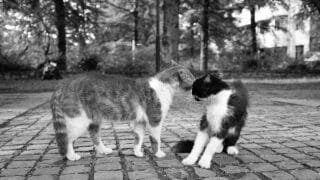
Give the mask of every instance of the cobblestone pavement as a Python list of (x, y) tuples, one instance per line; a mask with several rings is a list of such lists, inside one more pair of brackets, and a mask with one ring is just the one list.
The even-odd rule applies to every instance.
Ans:
[[(170, 150), (174, 144), (181, 139), (193, 139), (197, 130), (200, 117), (204, 109), (203, 104), (193, 101), (189, 94), (181, 94), (176, 97), (163, 129), (162, 144), (164, 151), (168, 154), (164, 159), (158, 159), (153, 156), (149, 147), (149, 141), (146, 137), (144, 148), (146, 156), (142, 158), (137, 158), (132, 155), (133, 137), (129, 123), (106, 123), (102, 130), (103, 140), (108, 146), (113, 148), (114, 152), (110, 155), (102, 156), (96, 154), (88, 137), (81, 138), (75, 143), (76, 149), (82, 155), (82, 159), (76, 162), (64, 161), (58, 154), (53, 134), (49, 104), (40, 101), (27, 111), (19, 114), (13, 118), (7, 118), (4, 125), (0, 127), (0, 180), (7, 179), (18, 180), (23, 179), (38, 180), (62, 179), (60, 180), (105, 179), (124, 180), (131, 179), (205, 179), (209, 180), (240, 179), (250, 180), (261, 179), (277, 179), (281, 180), (292, 179), (320, 179), (320, 113), (318, 107), (297, 105), (273, 101), (274, 93), (262, 93), (258, 91), (250, 92), (251, 98), (251, 104), (248, 121), (238, 145), (241, 153), (235, 156), (224, 154), (216, 154), (213, 159), (211, 169), (209, 170), (202, 169), (197, 166), (183, 166), (180, 161), (188, 154), (175, 154)], [(5, 116), (6, 112), (0, 112), (0, 116)]]

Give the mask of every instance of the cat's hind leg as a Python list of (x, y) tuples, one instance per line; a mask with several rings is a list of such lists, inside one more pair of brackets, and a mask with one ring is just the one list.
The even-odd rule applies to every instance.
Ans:
[(224, 152), (226, 152), (226, 153), (231, 155), (235, 155), (239, 154), (239, 151), (237, 147), (236, 146), (236, 142), (237, 142), (239, 138), (239, 134), (234, 134), (236, 135), (229, 136), (225, 139), (223, 143), (224, 145)]
[(100, 124), (96, 123), (91, 123), (88, 128), (89, 133), (93, 143), (97, 152), (97, 153), (102, 154), (108, 154), (112, 153), (112, 149), (105, 147), (101, 139), (100, 132)]
[(143, 157), (144, 155), (144, 154), (142, 150), (142, 146), (144, 138), (145, 129), (146, 123), (142, 121), (138, 122), (135, 122), (134, 127), (134, 134), (135, 138), (134, 143), (134, 152), (135, 156), (139, 157)]

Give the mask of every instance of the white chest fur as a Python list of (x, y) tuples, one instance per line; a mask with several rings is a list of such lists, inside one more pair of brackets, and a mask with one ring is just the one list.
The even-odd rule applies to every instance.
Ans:
[(169, 109), (173, 99), (174, 91), (173, 87), (169, 84), (164, 83), (159, 80), (156, 78), (150, 78), (149, 83), (150, 87), (155, 91), (160, 101), (161, 105), (162, 119), (165, 117)]
[(228, 111), (228, 101), (232, 92), (231, 90), (224, 90), (213, 96), (211, 98), (210, 103), (207, 107), (207, 120), (209, 124), (212, 131), (215, 132), (219, 132), (223, 118), (227, 115)]

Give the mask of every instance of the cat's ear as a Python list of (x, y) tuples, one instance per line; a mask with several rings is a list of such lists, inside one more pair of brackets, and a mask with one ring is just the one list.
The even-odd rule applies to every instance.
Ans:
[(217, 70), (209, 73), (212, 77), (214, 77), (220, 79), (222, 79), (223, 75), (224, 74), (220, 71)]
[(171, 60), (170, 63), (171, 66), (182, 66), (173, 60)]
[(205, 77), (204, 82), (206, 83), (210, 83), (211, 81), (211, 74), (208, 73)]

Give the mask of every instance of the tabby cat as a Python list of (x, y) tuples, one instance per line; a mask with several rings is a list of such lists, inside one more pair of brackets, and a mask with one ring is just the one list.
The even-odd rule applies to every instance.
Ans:
[(53, 117), (53, 123), (55, 131), (57, 144), (61, 155), (72, 161), (80, 159), (80, 155), (75, 153), (73, 147), (73, 141), (88, 131), (97, 152), (103, 154), (109, 154), (113, 150), (105, 147), (100, 137), (100, 129), (103, 121), (110, 121), (133, 120), (134, 127), (133, 129), (135, 137), (134, 146), (134, 152), (135, 156), (140, 157), (144, 155), (142, 149), (145, 128), (148, 127), (150, 134), (150, 139), (155, 156), (159, 158), (164, 157), (165, 153), (160, 148), (160, 143), (161, 129), (162, 125), (173, 99), (174, 93), (180, 89), (185, 91), (190, 90), (195, 79), (193, 75), (185, 68), (179, 65), (175, 65), (149, 78), (139, 79), (93, 74), (88, 74), (72, 80), (68, 80), (55, 91), (51, 100), (51, 106)]
[(185, 165), (190, 165), (195, 164), (203, 150), (205, 149), (198, 163), (203, 168), (210, 168), (212, 156), (215, 154), (223, 151), (229, 154), (238, 154), (239, 151), (235, 145), (239, 137), (247, 116), (248, 98), (248, 93), (245, 87), (239, 80), (228, 84), (214, 74), (208, 74), (194, 81), (192, 89), (192, 93), (196, 100), (201, 100), (206, 99), (210, 102), (207, 106), (206, 112), (202, 117), (200, 124), (200, 130), (197, 135), (195, 141), (185, 140), (177, 143), (174, 148), (175, 152), (192, 152), (181, 162)]

